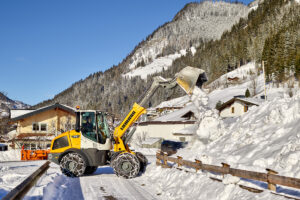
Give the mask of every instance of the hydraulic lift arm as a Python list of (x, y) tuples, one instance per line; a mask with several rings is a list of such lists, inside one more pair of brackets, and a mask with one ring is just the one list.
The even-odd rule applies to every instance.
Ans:
[(158, 88), (161, 87), (168, 89), (174, 88), (178, 84), (188, 95), (192, 94), (194, 87), (197, 86), (201, 87), (203, 83), (207, 81), (206, 75), (204, 71), (200, 69), (191, 67), (186, 67), (182, 70), (177, 74), (176, 74), (174, 79), (165, 79), (160, 76), (155, 76), (153, 82), (150, 88), (145, 94), (142, 99), (139, 103), (134, 103), (133, 108), (125, 118), (120, 125), (115, 128), (113, 136), (115, 142), (114, 147), (114, 152), (124, 151), (132, 153), (128, 147), (127, 143), (133, 134), (134, 130), (129, 133), (126, 138), (122, 138), (130, 126), (137, 121), (142, 114), (146, 113), (146, 109), (144, 107), (148, 101), (153, 95)]

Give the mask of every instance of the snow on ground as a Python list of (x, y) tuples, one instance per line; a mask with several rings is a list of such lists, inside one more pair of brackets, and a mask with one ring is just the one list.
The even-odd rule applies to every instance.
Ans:
[(0, 163), (4, 161), (20, 161), (21, 159), (21, 151), (19, 150), (10, 150), (6, 151), (0, 151)]
[[(280, 175), (292, 177), (300, 178), (300, 169), (299, 165), (300, 149), (300, 91), (291, 98), (287, 97), (283, 98), (278, 97), (263, 103), (259, 106), (250, 108), (248, 112), (242, 116), (228, 120), (222, 120), (215, 111), (207, 107), (207, 102), (205, 98), (205, 93), (198, 91), (191, 97), (199, 110), (199, 127), (194, 142), (190, 143), (187, 148), (179, 150), (177, 154), (188, 160), (198, 159), (207, 164), (221, 165), (221, 162), (228, 163), (234, 168), (263, 172), (268, 168), (278, 171)], [(273, 195), (268, 191), (258, 194), (251, 193), (241, 189), (237, 186), (232, 184), (237, 182), (241, 184), (262, 189), (266, 189), (268, 184), (257, 181), (245, 180), (241, 180), (234, 178), (226, 178), (222, 183), (214, 182), (207, 178), (214, 175), (207, 172), (199, 172), (196, 174), (189, 174), (173, 169), (161, 169), (151, 164), (147, 170), (144, 178), (151, 182), (155, 183), (156, 191), (161, 193), (164, 199), (262, 199), (283, 199)], [(277, 186), (277, 192), (287, 195), (293, 195), (300, 198), (300, 191), (282, 186)], [(197, 185), (197, 187), (191, 187), (191, 185)]]
[(30, 162), (4, 162), (0, 163), (0, 199), (3, 197), (11, 190), (23, 181), (37, 169), (46, 161), (32, 161)]

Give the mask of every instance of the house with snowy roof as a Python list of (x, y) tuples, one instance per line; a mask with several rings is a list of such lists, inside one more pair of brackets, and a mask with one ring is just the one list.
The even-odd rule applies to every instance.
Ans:
[(260, 103), (258, 99), (248, 98), (243, 98), (235, 97), (220, 105), (221, 106), (217, 108), (219, 111), (220, 117), (224, 118), (233, 117), (237, 117), (242, 115), (247, 112), (250, 107), (255, 106), (259, 106)]
[(56, 103), (56, 104), (51, 105), (34, 110), (20, 110), (12, 109), (10, 112), (11, 119), (10, 122), (12, 124), (16, 124), (16, 130), (10, 133), (13, 148), (21, 148), (23, 145), (27, 149), (46, 148), (50, 146), (51, 141), (53, 137), (65, 131), (69, 130), (74, 129), (76, 120), (75, 109), (68, 106)]
[(194, 104), (191, 103), (186, 106), (182, 108), (166, 114), (162, 116), (158, 117), (151, 121), (140, 122), (136, 124), (136, 131), (135, 135), (144, 135), (148, 138), (161, 138), (166, 140), (181, 141), (191, 141), (193, 136), (196, 134), (196, 130), (193, 125), (197, 122), (196, 121), (197, 109)]

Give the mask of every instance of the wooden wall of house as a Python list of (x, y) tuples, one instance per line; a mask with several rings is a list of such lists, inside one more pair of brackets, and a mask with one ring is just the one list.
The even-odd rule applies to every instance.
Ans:
[[(17, 130), (18, 134), (29, 133), (50, 133), (55, 134), (61, 130), (61, 128), (65, 130), (68, 120), (71, 124), (75, 124), (75, 115), (60, 109), (55, 109), (57, 110), (52, 109), (54, 110), (50, 110), (43, 112), (37, 114), (24, 119), (20, 121), (18, 121), (18, 125)], [(33, 131), (33, 123), (43, 123), (47, 124), (47, 131)]]

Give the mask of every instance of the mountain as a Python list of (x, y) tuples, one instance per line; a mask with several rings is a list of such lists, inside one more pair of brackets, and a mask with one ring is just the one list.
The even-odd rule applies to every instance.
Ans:
[[(300, 71), (300, 48), (299, 44), (300, 24), (300, 4), (295, 0), (257, 0), (248, 7), (240, 4), (233, 4), (221, 2), (208, 2), (187, 4), (180, 12), (176, 14), (173, 20), (160, 27), (139, 44), (135, 48), (120, 64), (105, 71), (95, 73), (86, 78), (75, 83), (70, 87), (51, 99), (36, 105), (38, 107), (52, 103), (59, 102), (71, 106), (80, 105), (84, 109), (98, 109), (122, 115), (128, 112), (134, 102), (138, 101), (139, 97), (150, 86), (152, 77), (159, 74), (165, 77), (173, 77), (175, 73), (187, 65), (204, 69), (207, 73), (210, 83), (224, 74), (252, 61), (258, 63), (264, 59), (268, 80), (275, 84), (282, 82), (291, 76), (299, 77)], [(179, 88), (175, 92), (159, 90), (152, 98), (148, 106), (154, 106), (167, 99), (177, 97), (183, 94)]]
[(130, 58), (129, 69), (131, 70), (139, 66), (151, 63), (156, 57), (170, 55), (183, 49), (187, 49), (193, 46), (197, 47), (205, 41), (219, 39), (224, 31), (230, 29), (232, 25), (238, 22), (241, 17), (246, 17), (249, 11), (248, 7), (242, 4), (232, 4), (224, 2), (220, 2), (214, 3), (209, 1), (205, 1), (200, 3), (189, 3), (180, 11), (176, 14), (172, 21), (166, 23), (157, 29), (150, 35), (149, 35), (146, 40), (140, 43), (131, 54)]
[[(118, 65), (112, 67), (104, 72), (99, 72), (92, 74), (88, 77), (73, 84), (73, 85), (57, 95), (52, 99), (42, 102), (34, 107), (38, 107), (53, 103), (58, 102), (72, 106), (81, 105), (82, 108), (97, 109), (104, 110), (118, 114), (124, 114), (130, 109), (133, 102), (138, 100), (139, 96), (149, 87), (152, 74), (143, 79), (138, 76), (123, 76), (127, 73), (129, 73), (138, 68), (152, 63), (158, 59), (169, 59), (167, 64), (171, 65), (175, 59), (185, 55), (179, 51), (185, 49), (192, 50), (208, 41), (219, 39), (225, 30), (230, 30), (231, 26), (235, 23), (242, 17), (246, 17), (249, 11), (248, 7), (242, 4), (234, 4), (222, 2), (206, 2), (192, 3), (186, 5), (182, 10), (177, 13), (172, 21), (166, 23), (158, 28), (143, 41), (139, 43), (129, 55)], [(158, 104), (163, 99), (168, 98), (172, 93), (168, 92), (158, 91), (158, 98), (155, 96), (150, 104)], [(154, 70), (154, 73), (161, 70)], [(180, 90), (175, 92), (176, 95)], [(148, 77), (148, 81), (144, 80)]]
[(0, 118), (9, 116), (9, 110), (12, 109), (25, 109), (30, 107), (30, 106), (20, 101), (16, 101), (9, 98), (4, 94), (1, 91), (0, 94)]

